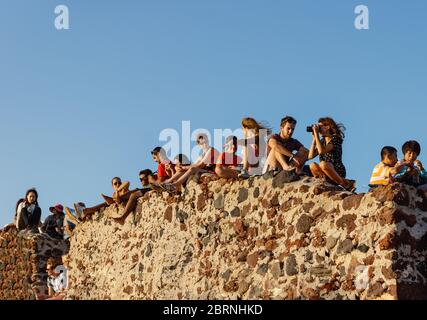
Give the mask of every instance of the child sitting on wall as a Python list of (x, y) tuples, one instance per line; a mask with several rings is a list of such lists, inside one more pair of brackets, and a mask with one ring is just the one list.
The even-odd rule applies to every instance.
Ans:
[(404, 143), (402, 147), (402, 151), (404, 155), (404, 159), (399, 161), (396, 165), (399, 171), (395, 174), (394, 178), (396, 181), (404, 183), (417, 187), (427, 184), (427, 172), (424, 168), (421, 162), (417, 159), (420, 154), (421, 150), (420, 144), (416, 141), (412, 140)]
[(369, 186), (372, 188), (377, 187), (383, 185), (387, 185), (390, 183), (394, 182), (394, 175), (398, 173), (402, 168), (403, 170), (404, 165), (396, 166), (398, 162), (397, 149), (391, 146), (384, 146), (381, 151), (381, 162), (376, 165), (373, 170), (370, 180)]

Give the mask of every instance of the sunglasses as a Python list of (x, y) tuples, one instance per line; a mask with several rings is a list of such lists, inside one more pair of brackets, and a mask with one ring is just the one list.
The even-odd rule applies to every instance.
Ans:
[(140, 180), (141, 182), (146, 180), (149, 178), (147, 177), (143, 176), (145, 177), (140, 177)]
[(120, 181), (116, 181), (112, 184), (115, 186), (120, 186), (121, 184), (121, 182)]

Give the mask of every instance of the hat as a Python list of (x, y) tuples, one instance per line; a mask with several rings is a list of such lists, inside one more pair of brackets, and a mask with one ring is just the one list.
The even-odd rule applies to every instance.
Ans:
[(61, 213), (62, 213), (64, 209), (62, 205), (61, 204), (57, 204), (54, 206), (49, 208), (49, 211), (53, 213), (55, 213), (55, 211)]

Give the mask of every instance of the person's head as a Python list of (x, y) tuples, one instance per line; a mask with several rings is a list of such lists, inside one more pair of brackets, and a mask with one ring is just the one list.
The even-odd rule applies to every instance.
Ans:
[(344, 139), (345, 135), (344, 136), (345, 127), (340, 123), (335, 122), (332, 118), (329, 117), (319, 118), (318, 123), (320, 128), (319, 132), (322, 137), (331, 136), (337, 136), (343, 139)]
[(64, 214), (64, 209), (62, 205), (61, 204), (57, 204), (54, 206), (49, 208), (49, 211), (53, 214)]
[(205, 147), (209, 147), (209, 140), (207, 135), (203, 133), (197, 135), (197, 139), (196, 141), (198, 146), (203, 149)]
[(269, 134), (271, 133), (271, 129), (266, 125), (264, 125), (258, 122), (253, 118), (249, 117), (248, 117), (242, 119), (242, 125), (243, 131), (247, 136), (252, 131), (255, 136), (259, 136), (261, 130), (265, 130), (264, 134), (268, 135)]
[(56, 276), (59, 274), (55, 272), (55, 268), (60, 264), (57, 259), (56, 259), (52, 257), (48, 259), (46, 268), (48, 276)]
[(234, 153), (238, 150), (238, 138), (235, 136), (230, 136), (226, 138), (226, 145), (229, 146), (230, 144), (230, 149), (226, 150), (229, 152)]
[(36, 189), (34, 188), (27, 190), (25, 197), (26, 202), (32, 204), (37, 204), (38, 200), (38, 193)]
[(150, 169), (146, 169), (139, 172), (139, 178), (141, 182), (142, 185), (145, 186), (149, 185), (149, 177), (152, 176), (153, 173), (152, 172)]
[(190, 161), (186, 155), (182, 154), (178, 154), (174, 159), (174, 163), (177, 165), (190, 165)]
[(166, 159), (166, 153), (162, 147), (155, 147), (151, 152), (152, 157), (155, 162), (160, 163), (164, 160)]
[(404, 160), (407, 161), (411, 161), (411, 162), (415, 161), (420, 154), (421, 152), (421, 148), (420, 144), (416, 141), (412, 140), (405, 142), (402, 147), (402, 151), (404, 155)]
[(294, 118), (290, 116), (286, 116), (281, 120), (280, 131), (280, 135), (284, 138), (288, 139), (291, 138), (294, 132), (297, 122)]
[(393, 147), (389, 146), (386, 146), (382, 148), (381, 153), (381, 161), (385, 164), (391, 166), (395, 166), (398, 160), (397, 155), (397, 149)]
[(111, 182), (112, 184), (113, 189), (116, 190), (121, 186), (122, 182), (120, 178), (118, 177), (114, 177)]

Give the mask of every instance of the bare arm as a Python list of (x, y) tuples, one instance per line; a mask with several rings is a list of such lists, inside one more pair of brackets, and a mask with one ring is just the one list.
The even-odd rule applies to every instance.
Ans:
[(122, 183), (118, 189), (116, 190), (119, 192), (126, 191), (128, 190), (130, 186), (130, 182), (127, 181), (127, 182)]
[(308, 159), (310, 160), (318, 156), (318, 152), (316, 146), (316, 142), (314, 136), (313, 134), (313, 137), (312, 142), (309, 152)]
[(189, 167), (194, 167), (202, 169), (203, 168), (210, 162), (211, 152), (212, 152), (212, 148), (210, 148), (205, 154), (192, 165)]
[(289, 150), (284, 147), (279, 143), (278, 143), (276, 139), (272, 138), (271, 138), (268, 143), (268, 144), (270, 148), (275, 150), (281, 154), (285, 156), (290, 157), (293, 155)]
[(320, 139), (319, 130), (319, 128), (316, 124), (313, 128), (314, 138), (317, 151), (319, 155), (323, 155), (323, 154), (331, 152), (334, 148), (335, 147), (331, 144), (323, 144)]

